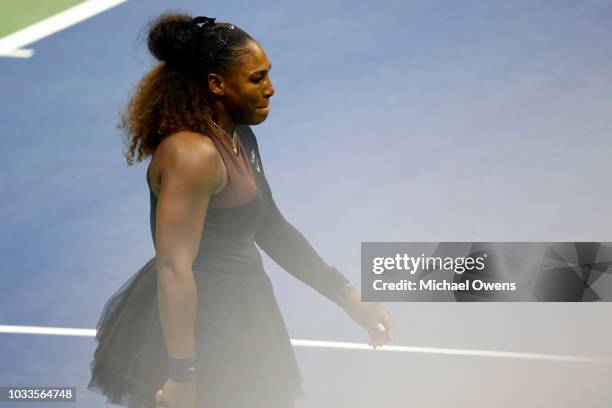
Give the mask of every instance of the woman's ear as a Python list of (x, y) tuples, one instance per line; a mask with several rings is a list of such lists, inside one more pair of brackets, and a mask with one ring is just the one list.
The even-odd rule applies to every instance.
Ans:
[(212, 93), (217, 96), (222, 96), (225, 94), (223, 78), (217, 74), (213, 73), (209, 73), (208, 76), (208, 80), (209, 88)]

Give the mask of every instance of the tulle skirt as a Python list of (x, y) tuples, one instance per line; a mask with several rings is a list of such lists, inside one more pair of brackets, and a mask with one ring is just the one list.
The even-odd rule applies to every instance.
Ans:
[[(269, 279), (261, 267), (256, 267), (248, 273), (226, 274), (211, 267), (198, 270), (193, 266), (198, 295), (195, 341), (197, 372), (197, 408), (293, 407), (295, 399), (303, 396), (299, 367)], [(107, 302), (97, 325), (97, 346), (91, 364), (91, 378), (88, 389), (106, 396), (110, 403), (132, 408), (155, 408), (155, 391), (162, 388), (168, 377), (167, 354), (159, 317), (159, 307), (157, 297), (157, 272), (154, 257), (127, 281)]]

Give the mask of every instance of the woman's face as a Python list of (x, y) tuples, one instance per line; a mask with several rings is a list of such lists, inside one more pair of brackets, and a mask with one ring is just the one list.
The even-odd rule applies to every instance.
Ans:
[(223, 101), (226, 112), (235, 124), (242, 124), (255, 125), (264, 121), (268, 116), (270, 109), (270, 97), (275, 93), (269, 74), (271, 64), (262, 48), (255, 41), (248, 41), (247, 52), (242, 62), (231, 68), (223, 77), (224, 96)]

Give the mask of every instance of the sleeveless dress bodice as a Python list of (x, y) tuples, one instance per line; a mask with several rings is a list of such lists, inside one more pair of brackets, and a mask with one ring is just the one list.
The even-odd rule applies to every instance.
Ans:
[[(261, 192), (261, 179), (253, 173), (258, 173), (262, 170), (257, 162), (256, 151), (247, 140), (242, 142), (240, 134), (244, 132), (238, 125), (238, 154), (225, 142), (220, 140), (215, 134), (210, 137), (217, 148), (227, 171), (227, 180), (223, 190), (214, 195), (210, 199), (201, 238), (205, 246), (208, 241), (241, 242), (254, 242), (254, 236), (256, 228), (261, 222), (261, 216), (265, 208), (264, 197)], [(150, 202), (150, 217), (151, 235), (155, 246), (157, 199), (149, 184)], [(255, 165), (253, 169), (246, 153), (244, 143), (251, 153)], [(242, 139), (248, 139), (243, 134)]]
[[(262, 221), (264, 212), (268, 204), (266, 192), (267, 182), (263, 179), (258, 151), (251, 138), (248, 127), (237, 126), (238, 154), (235, 153), (227, 141), (222, 141), (214, 134), (210, 136), (223, 160), (227, 173), (227, 180), (224, 189), (211, 197), (206, 214), (198, 253), (193, 268), (202, 273), (221, 274), (225, 276), (243, 274), (247, 276), (263, 272), (263, 267), (253, 269), (253, 265), (260, 266), (261, 258), (255, 243), (255, 234)], [(155, 246), (157, 200), (149, 184), (150, 204), (150, 220), (152, 240)]]

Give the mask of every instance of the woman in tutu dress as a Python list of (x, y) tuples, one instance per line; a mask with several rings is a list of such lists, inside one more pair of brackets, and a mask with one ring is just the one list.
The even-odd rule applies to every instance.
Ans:
[(352, 319), (368, 330), (372, 347), (383, 345), (393, 337), (393, 323), (382, 304), (361, 302), (358, 292), (338, 270), (326, 264), (299, 231), (286, 221), (275, 204), (263, 170), (256, 139), (249, 125), (257, 125), (267, 118), (274, 89), (269, 76), (271, 65), (261, 46), (239, 27), (210, 18), (165, 13), (152, 23), (148, 36), (148, 49), (160, 62), (142, 78), (121, 118), (128, 144), (126, 155), (129, 164), (151, 157), (147, 173), (151, 206), (151, 231), (157, 255), (135, 274), (107, 301), (97, 326), (97, 346), (91, 366), (92, 375), (88, 388), (105, 395), (110, 403), (131, 407), (210, 408), (292, 408), (296, 399), (303, 396), (300, 371), (269, 279), (263, 268), (258, 246), (284, 269), (342, 307)]

